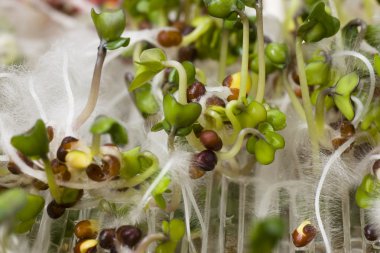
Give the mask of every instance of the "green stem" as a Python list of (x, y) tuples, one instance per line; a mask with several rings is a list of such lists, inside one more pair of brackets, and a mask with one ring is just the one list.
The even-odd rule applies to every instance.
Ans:
[(245, 13), (241, 11), (240, 10), (239, 14), (241, 21), (243, 25), (243, 35), (242, 52), (241, 73), (241, 79), (239, 91), (239, 101), (246, 103), (247, 88), (248, 74), (249, 51), (249, 20)]
[(92, 139), (92, 146), (91, 144), (92, 155), (95, 156), (99, 154), (100, 152), (101, 135), (99, 134), (93, 134)]
[(329, 89), (323, 89), (318, 95), (316, 104), (315, 119), (316, 124), (319, 137), (320, 136), (324, 135), (323, 134), (325, 122), (324, 116), (325, 106), (325, 100), (326, 96), (332, 91)]
[(183, 37), (182, 44), (180, 45), (184, 46), (187, 46), (192, 43), (196, 41), (211, 28), (213, 22), (211, 18), (205, 17), (204, 17), (202, 21), (198, 22), (201, 23), (189, 34)]
[(241, 131), (240, 132), (238, 137), (232, 148), (229, 151), (225, 152), (220, 152), (218, 153), (218, 157), (223, 160), (228, 160), (236, 156), (241, 149), (242, 145), (243, 145), (244, 139), (247, 135), (252, 135), (257, 136), (261, 138), (265, 139), (263, 135), (256, 129), (252, 128), (246, 128)]
[(288, 81), (288, 77), (286, 73), (287, 72), (283, 72), (282, 78), (283, 82), (283, 84), (285, 88), (293, 106), (295, 110), (299, 116), (302, 120), (306, 120), (305, 112), (302, 106), (290, 85)]
[(178, 90), (179, 94), (178, 98), (178, 102), (182, 104), (187, 104), (187, 74), (182, 64), (177, 61), (171, 60), (163, 62), (163, 65), (166, 67), (174, 68), (177, 70), (179, 77), (179, 88)]
[(43, 160), (45, 171), (47, 178), (49, 189), (51, 193), (52, 196), (57, 203), (60, 203), (61, 197), (61, 191), (59, 187), (56, 183), (53, 171), (51, 165), (51, 164), (48, 158), (43, 158)]
[(148, 158), (152, 161), (152, 163), (144, 172), (127, 180), (125, 187), (133, 187), (142, 183), (151, 176), (157, 171), (159, 167), (159, 163), (157, 158), (152, 154), (148, 152), (146, 152), (142, 155)]
[(234, 112), (237, 107), (241, 107), (244, 106), (241, 101), (236, 100), (232, 100), (234, 101), (231, 101), (227, 104), (225, 112), (227, 117), (231, 123), (233, 128), (233, 133), (230, 135), (229, 142), (231, 142), (235, 141), (237, 135), (240, 131), (241, 129), (241, 125), (237, 117), (236, 117)]
[(221, 38), (221, 44), (220, 53), (219, 64), (218, 79), (221, 84), (224, 79), (226, 74), (226, 69), (228, 53), (228, 46), (229, 32), (224, 26), (224, 20), (223, 22), (223, 28)]
[(264, 39), (263, 23), (263, 19), (262, 8), (263, 10), (262, 0), (257, 0), (256, 3), (256, 17), (257, 31), (258, 53), (259, 68), (258, 79), (258, 89), (257, 93), (256, 98), (255, 100), (260, 103), (262, 103), (264, 98), (265, 90), (265, 78), (266, 74), (265, 69)]
[(133, 55), (133, 60), (135, 68), (135, 70), (136, 70), (138, 66), (139, 65), (135, 63), (140, 61), (140, 56), (143, 49), (143, 42), (139, 42), (137, 43), (136, 44), (134, 48)]
[(97, 101), (99, 95), (99, 91), (102, 71), (103, 66), (107, 51), (105, 47), (105, 42), (101, 40), (100, 46), (99, 44), (97, 58), (93, 74), (93, 78), (92, 79), (90, 93), (87, 102), (84, 108), (80, 114), (75, 121), (74, 125), (74, 129), (78, 129), (90, 116), (93, 111), (94, 111)]
[(206, 110), (204, 115), (213, 119), (214, 123), (215, 129), (222, 129), (223, 127), (223, 122), (222, 118), (219, 113), (218, 113), (210, 108), (206, 109)]
[(175, 140), (175, 131), (177, 131), (173, 128), (168, 136), (168, 140), (167, 143), (168, 149), (170, 152), (175, 150), (174, 142)]
[(296, 46), (296, 55), (298, 71), (300, 82), (302, 97), (303, 105), (305, 112), (306, 119), (308, 127), (308, 132), (310, 137), (313, 153), (314, 154), (319, 154), (319, 148), (316, 127), (314, 123), (313, 116), (312, 104), (310, 99), (309, 88), (307, 82), (306, 74), (305, 69), (305, 64), (303, 56), (302, 47), (302, 39), (297, 37)]

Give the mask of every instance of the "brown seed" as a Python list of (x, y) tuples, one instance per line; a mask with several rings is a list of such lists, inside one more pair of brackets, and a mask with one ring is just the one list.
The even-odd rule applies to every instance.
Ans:
[(48, 204), (47, 208), (47, 212), (50, 218), (54, 219), (58, 219), (59, 218), (63, 215), (65, 211), (65, 207), (62, 206), (55, 202), (57, 201), (54, 200)]
[(72, 146), (79, 140), (75, 138), (70, 136), (66, 136), (62, 141), (61, 144), (58, 149), (56, 154), (59, 161), (64, 162), (65, 162), (65, 160), (66, 156), (72, 147)]
[(213, 95), (215, 96), (209, 97), (206, 101), (206, 105), (209, 106), (218, 106), (225, 107), (225, 103), (223, 99), (219, 98), (220, 97)]
[(215, 151), (219, 151), (222, 148), (223, 144), (222, 140), (221, 139), (215, 131), (211, 130), (206, 130), (202, 131), (199, 138), (201, 143), (202, 143), (205, 148)]
[(346, 121), (345, 121), (341, 124), (340, 129), (340, 133), (343, 138), (348, 138), (354, 135), (355, 133), (355, 128), (350, 122)]
[(49, 142), (51, 142), (53, 140), (54, 136), (54, 130), (52, 126), (47, 126), (47, 129), (46, 127)]
[(77, 242), (74, 248), (74, 253), (94, 253), (97, 251), (96, 246), (97, 248), (98, 241), (93, 239), (89, 239), (87, 240), (81, 240)]
[(152, 28), (152, 24), (147, 20), (142, 20), (139, 24), (138, 26), (139, 30), (150, 29)]
[(48, 189), (49, 188), (48, 184), (46, 184), (43, 182), (36, 179), (34, 179), (32, 183), (33, 187), (34, 187), (38, 190), (43, 191)]
[(66, 182), (70, 180), (71, 178), (71, 174), (68, 170), (67, 166), (64, 164), (59, 162), (58, 159), (53, 159), (51, 162), (52, 170), (53, 172), (56, 176), (58, 180), (61, 180)]
[(103, 159), (102, 160), (103, 165), (103, 169), (108, 177), (113, 177), (119, 175), (121, 165), (119, 159), (114, 156), (110, 155), (105, 155)]
[(292, 238), (293, 242), (296, 247), (303, 247), (310, 243), (315, 237), (317, 232), (315, 227), (308, 221), (304, 221), (298, 228), (294, 230), (292, 234)]
[(196, 59), (197, 55), (197, 51), (195, 46), (193, 45), (188, 45), (190, 46), (181, 47), (179, 48), (177, 56), (178, 57), (178, 61), (182, 62), (185, 61), (189, 61), (193, 62)]
[(104, 173), (104, 172), (100, 166), (96, 164), (93, 163), (89, 165), (86, 170), (86, 173), (89, 178), (94, 181), (99, 182), (103, 181), (107, 179), (107, 177)]
[(116, 230), (113, 228), (111, 229), (104, 229), (100, 232), (98, 240), (99, 240), (99, 244), (102, 248), (107, 249), (111, 249), (115, 247), (116, 234)]
[(179, 45), (182, 41), (182, 37), (181, 33), (177, 30), (161, 30), (157, 37), (157, 40), (161, 46), (166, 47), (170, 47)]
[(206, 90), (205, 85), (198, 81), (195, 81), (187, 90), (187, 101), (190, 102), (194, 102), (199, 101), (200, 97), (204, 95), (206, 92)]
[(347, 141), (347, 139), (345, 138), (338, 137), (333, 139), (332, 138), (332, 142), (331, 140), (334, 149), (336, 150), (337, 149)]
[(193, 166), (199, 167), (200, 168), (206, 171), (212, 171), (217, 163), (217, 157), (215, 153), (213, 151), (209, 150), (204, 150), (194, 155)]
[(239, 89), (235, 88), (231, 88), (232, 83), (233, 79), (232, 75), (228, 75), (223, 81), (223, 83), (222, 81), (223, 86), (229, 87), (232, 94), (229, 96), (228, 96), (227, 100), (229, 101), (233, 100), (237, 100), (239, 95)]
[(77, 238), (82, 240), (85, 239), (95, 239), (97, 236), (99, 228), (97, 221), (93, 220), (82, 220), (75, 225), (74, 229), (74, 233)]
[(196, 166), (190, 166), (189, 170), (189, 174), (190, 178), (195, 179), (196, 179), (200, 178), (205, 175), (206, 171)]
[(18, 166), (12, 161), (9, 161), (7, 165), (7, 167), (10, 173), (16, 175), (22, 174), (22, 172)]
[(132, 248), (137, 245), (137, 243), (141, 240), (142, 236), (142, 232), (139, 228), (129, 225), (126, 225), (119, 227), (116, 232), (116, 235), (118, 240), (122, 245), (126, 245), (131, 248)]

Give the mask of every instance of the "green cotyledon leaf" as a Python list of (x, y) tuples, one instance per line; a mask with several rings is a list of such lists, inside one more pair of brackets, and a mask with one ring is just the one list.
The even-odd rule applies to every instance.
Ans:
[(190, 126), (195, 123), (198, 118), (201, 114), (202, 108), (200, 104), (194, 102), (186, 104), (179, 104), (176, 100), (170, 93), (164, 96), (163, 105), (165, 118), (169, 124), (177, 129), (181, 128), (185, 128)]
[(100, 13), (96, 13), (94, 9), (91, 9), (91, 15), (92, 19), (100, 39), (104, 40), (107, 42), (115, 41), (119, 39), (124, 30), (126, 25), (125, 16), (124, 12), (121, 9), (113, 11), (105, 11)]
[(300, 36), (304, 41), (309, 42), (317, 42), (321, 40), (332, 36), (337, 33), (340, 27), (340, 20), (330, 15), (326, 12), (325, 5), (323, 1), (318, 1), (313, 7), (309, 15), (303, 24), (299, 27), (298, 32), (298, 36)]
[(110, 117), (106, 116), (99, 116), (92, 125), (90, 129), (91, 133), (100, 135), (103, 134), (110, 134), (113, 143), (117, 145), (124, 145), (128, 143), (128, 137), (126, 129), (119, 123), (114, 119)]
[(44, 122), (41, 120), (37, 120), (34, 126), (24, 134), (18, 135), (11, 138), (11, 144), (19, 151), (24, 155), (28, 157), (39, 158), (45, 158), (49, 150), (49, 141), (47, 131)]

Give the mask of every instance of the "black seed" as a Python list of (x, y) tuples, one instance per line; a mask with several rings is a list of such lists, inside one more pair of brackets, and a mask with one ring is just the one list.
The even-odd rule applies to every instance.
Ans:
[(215, 153), (213, 151), (209, 150), (205, 150), (195, 155), (194, 160), (194, 165), (199, 167), (206, 171), (212, 171), (217, 163), (217, 157)]
[(114, 249), (115, 245), (116, 235), (115, 229), (104, 229), (100, 232), (99, 236), (98, 241), (99, 239), (99, 244), (102, 248), (107, 249)]
[(374, 225), (369, 224), (364, 227), (364, 235), (368, 241), (374, 241), (378, 239), (378, 235), (376, 231), (373, 226)]
[(54, 200), (48, 204), (47, 208), (47, 212), (50, 218), (54, 219), (58, 219), (59, 218), (64, 214), (65, 210), (65, 208), (60, 205)]
[(141, 240), (142, 236), (142, 233), (140, 229), (136, 227), (128, 225), (124, 225), (126, 226), (122, 226), (117, 229), (116, 233), (118, 241), (123, 245), (127, 245), (128, 247), (132, 248), (137, 245), (137, 243)]
[(198, 81), (195, 81), (187, 90), (187, 101), (190, 102), (194, 102), (199, 101), (200, 97), (204, 95), (206, 92), (206, 90), (205, 85)]

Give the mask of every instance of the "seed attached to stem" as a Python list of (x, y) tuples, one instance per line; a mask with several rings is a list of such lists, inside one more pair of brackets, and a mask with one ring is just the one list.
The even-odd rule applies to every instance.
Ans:
[(97, 221), (93, 220), (82, 220), (75, 225), (74, 229), (74, 233), (77, 238), (82, 240), (87, 239), (95, 239), (98, 233), (99, 226), (98, 225)]
[(54, 130), (52, 126), (47, 126), (47, 129), (46, 127), (49, 142), (51, 142), (53, 140), (54, 136)]
[[(232, 93), (227, 99), (229, 101), (238, 99), (239, 95), (240, 88), (241, 82), (241, 73), (239, 72), (236, 73), (228, 76), (222, 81), (223, 86), (229, 87)], [(250, 90), (251, 86), (251, 81), (249, 75), (246, 84), (246, 92), (247, 94)]]
[(315, 237), (317, 232), (315, 227), (312, 225), (311, 225), (310, 221), (303, 221), (298, 228), (294, 230), (292, 234), (292, 238), (293, 242), (296, 247), (303, 247), (310, 243)]
[(157, 40), (161, 46), (166, 47), (178, 46), (182, 41), (182, 37), (181, 33), (177, 30), (161, 30), (157, 37)]
[(194, 158), (193, 165), (198, 167), (206, 171), (212, 171), (217, 163), (217, 157), (215, 153), (213, 151), (209, 150), (204, 150), (197, 154), (195, 154)]
[(223, 145), (222, 140), (215, 131), (211, 130), (205, 130), (203, 131), (202, 131), (199, 138), (201, 143), (202, 143), (205, 148), (215, 151), (220, 151)]
[(93, 239), (89, 239), (87, 240), (81, 240), (77, 242), (74, 248), (74, 253), (93, 253), (97, 252), (96, 246), (97, 248), (98, 241)]
[(344, 138), (348, 138), (354, 135), (355, 133), (355, 127), (350, 123), (351, 122), (345, 121), (341, 124), (340, 128), (340, 132), (342, 137)]
[(103, 229), (100, 233), (98, 238), (100, 247), (101, 247), (105, 249), (112, 249), (115, 247), (116, 233), (115, 229), (113, 228), (109, 228), (111, 229)]
[(65, 208), (61, 206), (54, 200), (48, 204), (47, 208), (47, 212), (50, 218), (54, 219), (58, 219), (59, 218), (64, 214), (65, 210)]
[(116, 232), (116, 235), (119, 242), (123, 245), (125, 245), (131, 248), (132, 248), (137, 245), (137, 243), (141, 240), (142, 236), (142, 233), (140, 229), (136, 227), (128, 225), (124, 225), (124, 226), (119, 227)]
[(206, 92), (206, 90), (205, 85), (198, 81), (195, 81), (187, 90), (187, 102), (197, 102)]
[(78, 142), (78, 139), (75, 138), (70, 136), (66, 136), (62, 141), (61, 144), (58, 149), (57, 152), (57, 157), (59, 161), (64, 162), (65, 162), (65, 158), (68, 152), (72, 147), (72, 146)]

